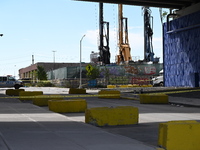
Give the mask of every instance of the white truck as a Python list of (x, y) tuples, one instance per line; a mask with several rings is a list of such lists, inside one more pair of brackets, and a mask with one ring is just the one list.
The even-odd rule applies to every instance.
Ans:
[(152, 78), (153, 87), (154, 86), (164, 86), (163, 75), (163, 69), (159, 72), (159, 76), (158, 77)]
[(0, 88), (10, 87), (14, 87), (16, 89), (20, 89), (18, 88), (23, 87), (23, 82), (15, 79), (14, 77), (7, 75), (9, 76), (0, 76)]

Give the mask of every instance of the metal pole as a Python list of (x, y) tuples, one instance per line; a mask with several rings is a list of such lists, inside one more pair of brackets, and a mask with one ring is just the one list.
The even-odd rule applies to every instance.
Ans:
[(53, 61), (55, 64), (55, 52), (57, 51), (52, 51), (53, 53)]
[[(55, 52), (57, 51), (52, 51), (53, 53), (53, 72), (55, 69)], [(54, 80), (56, 77), (54, 73), (54, 75)]]
[(81, 61), (82, 54), (81, 56), (82, 52), (82, 41), (85, 36), (86, 35), (83, 35), (80, 41), (80, 82), (79, 89), (83, 88), (82, 87), (82, 68), (81, 63), (82, 59)]

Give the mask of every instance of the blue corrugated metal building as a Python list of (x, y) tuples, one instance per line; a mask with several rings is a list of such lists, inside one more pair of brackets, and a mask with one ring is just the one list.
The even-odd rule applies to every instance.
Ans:
[(200, 77), (200, 11), (194, 13), (186, 15), (177, 19), (175, 19), (169, 22), (164, 24), (163, 37), (164, 64), (164, 74), (165, 86), (186, 87), (199, 87), (200, 83), (199, 79)]

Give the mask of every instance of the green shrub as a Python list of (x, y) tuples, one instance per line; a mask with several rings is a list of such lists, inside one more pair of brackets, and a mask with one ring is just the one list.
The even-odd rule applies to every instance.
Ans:
[(40, 87), (54, 87), (55, 85), (50, 82), (39, 82), (35, 84), (37, 85), (35, 86)]

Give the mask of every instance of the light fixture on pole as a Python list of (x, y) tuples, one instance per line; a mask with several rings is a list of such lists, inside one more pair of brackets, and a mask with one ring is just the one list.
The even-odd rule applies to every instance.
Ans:
[(79, 89), (82, 88), (82, 68), (81, 63), (82, 59), (81, 61), (82, 54), (81, 56), (82, 52), (82, 42), (83, 38), (87, 35), (83, 35), (80, 41), (80, 82)]

